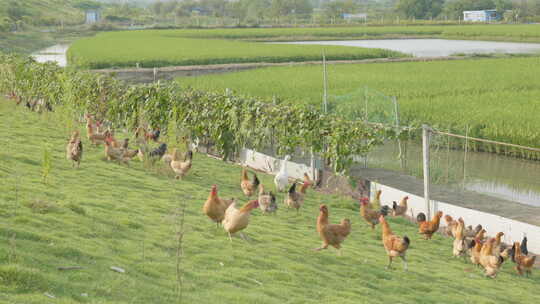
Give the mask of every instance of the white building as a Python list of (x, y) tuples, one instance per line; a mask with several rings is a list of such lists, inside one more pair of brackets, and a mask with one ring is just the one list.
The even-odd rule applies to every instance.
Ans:
[(464, 11), (463, 14), (463, 20), (466, 22), (486, 22), (497, 21), (501, 19), (501, 17), (499, 13), (495, 10), (481, 10), (479, 11)]
[(85, 12), (86, 18), (86, 24), (91, 24), (99, 22), (101, 19), (101, 15), (99, 10), (88, 10)]

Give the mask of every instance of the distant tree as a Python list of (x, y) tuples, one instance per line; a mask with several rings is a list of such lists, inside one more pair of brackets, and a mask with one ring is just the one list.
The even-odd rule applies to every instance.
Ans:
[(352, 0), (339, 0), (335, 1), (327, 2), (323, 7), (326, 17), (334, 19), (341, 19), (344, 13), (354, 13), (358, 8), (357, 3)]
[(102, 4), (96, 1), (88, 0), (84, 0), (74, 4), (73, 7), (78, 8), (82, 10), (85, 10), (98, 9), (102, 7)]
[(397, 3), (396, 10), (403, 16), (409, 18), (425, 19), (437, 17), (441, 12), (443, 10), (444, 0), (399, 0)]
[(162, 14), (163, 11), (164, 13), (163, 6), (164, 8), (163, 2), (162, 2), (158, 0), (158, 1), (154, 3), (151, 7), (153, 13), (158, 16)]
[(16, 22), (22, 20), (23, 17), (29, 15), (28, 11), (22, 6), (20, 4), (18, 1), (9, 1), (7, 7), (6, 12), (7, 16), (12, 22)]

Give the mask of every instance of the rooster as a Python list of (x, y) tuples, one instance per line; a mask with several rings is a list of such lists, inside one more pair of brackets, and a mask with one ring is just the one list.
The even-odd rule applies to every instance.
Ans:
[(299, 212), (299, 208), (303, 205), (307, 187), (311, 184), (305, 182), (301, 187), (300, 192), (296, 192), (296, 183), (297, 182), (293, 183), (289, 189), (287, 197), (285, 199), (285, 205), (289, 207), (290, 208), (295, 208), (297, 212), (298, 215)]
[[(232, 237), (231, 235), (244, 229), (248, 226), (249, 222), (249, 218), (252, 210), (259, 206), (258, 200), (252, 200), (246, 204), (240, 209), (236, 209), (236, 203), (232, 202), (226, 210), (222, 223), (225, 230), (228, 233), (230, 241), (232, 242)], [(245, 241), (246, 239), (245, 235), (241, 231), (240, 234)]]
[(264, 213), (272, 213), (277, 211), (277, 206), (276, 199), (275, 195), (271, 192), (267, 193), (264, 191), (264, 187), (261, 183), (259, 186), (259, 194), (258, 199), (260, 208), (263, 212)]
[(389, 209), (388, 205), (381, 208), (377, 211), (378, 210), (372, 210), (369, 206), (369, 199), (366, 197), (364, 197), (360, 199), (361, 206), (360, 207), (360, 215), (364, 218), (367, 223), (371, 225), (372, 230), (374, 229), (376, 224), (379, 223), (379, 218), (381, 215), (386, 216), (388, 213)]
[(419, 225), (419, 233), (423, 235), (426, 240), (432, 238), (433, 234), (437, 232), (439, 228), (441, 216), (442, 217), (444, 212), (438, 211), (433, 217), (431, 221), (427, 221), (424, 213), (419, 213), (417, 217), (417, 221)]
[(535, 263), (536, 256), (528, 256), (523, 253), (522, 248), (519, 242), (515, 242), (510, 253), (512, 258), (512, 262), (513, 260), (516, 264), (515, 268), (519, 275), (523, 275), (525, 272), (525, 275), (529, 276)]
[(322, 246), (314, 250), (318, 251), (329, 248), (327, 246), (332, 246), (338, 250), (338, 255), (342, 256), (341, 255), (341, 244), (346, 238), (350, 234), (351, 228), (351, 224), (349, 219), (342, 219), (341, 224), (330, 224), (328, 218), (329, 215), (327, 206), (323, 204), (320, 207), (320, 213), (317, 219), (317, 231), (321, 238), (322, 242)]
[(188, 173), (192, 166), (193, 151), (187, 151), (184, 161), (182, 161), (178, 160), (178, 153), (176, 147), (173, 151), (172, 155), (172, 159), (170, 163), (170, 166), (175, 173), (176, 174), (175, 178), (178, 179), (182, 178)]
[(486, 276), (493, 278), (495, 278), (501, 266), (504, 261), (504, 259), (500, 256), (493, 255), (493, 247), (496, 241), (496, 238), (490, 238), (482, 247), (480, 253), (479, 263), (484, 267)]
[(260, 182), (256, 174), (254, 174), (253, 181), (250, 181), (248, 177), (247, 169), (243, 167), (242, 172), (242, 176), (240, 186), (243, 192), (247, 197), (251, 197), (255, 192), (259, 186)]
[(378, 217), (382, 227), (382, 239), (383, 245), (386, 251), (389, 258), (389, 263), (386, 268), (390, 268), (394, 257), (399, 257), (403, 260), (405, 272), (407, 269), (406, 252), (410, 244), (410, 240), (406, 235), (402, 238), (395, 235), (391, 230), (384, 216), (382, 214)]
[(408, 207), (407, 204), (409, 198), (410, 197), (406, 196), (401, 200), (399, 206), (394, 200), (393, 202), (392, 211), (392, 215), (394, 216), (398, 216), (405, 215)]
[(66, 155), (67, 159), (72, 161), (72, 167), (74, 167), (76, 162), (77, 168), (79, 168), (81, 160), (82, 160), (83, 148), (82, 142), (80, 138), (80, 134), (79, 131), (74, 131), (67, 145), (66, 150)]
[(213, 185), (211, 189), (210, 193), (203, 207), (203, 211), (212, 221), (216, 222), (217, 226), (222, 223), (227, 209), (234, 201), (234, 199), (226, 200), (219, 198), (217, 185)]

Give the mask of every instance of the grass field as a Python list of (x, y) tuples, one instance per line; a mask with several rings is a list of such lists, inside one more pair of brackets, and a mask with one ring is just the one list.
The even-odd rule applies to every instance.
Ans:
[[(68, 58), (71, 63), (85, 68), (135, 67), (137, 63), (145, 67), (155, 67), (171, 65), (200, 65), (222, 63), (264, 62), (281, 62), (319, 60), (324, 49), (329, 59), (359, 59), (396, 57), (399, 53), (383, 50), (325, 46), (273, 45), (255, 43), (251, 41), (350, 39), (391, 38), (410, 37), (434, 37), (456, 39), (481, 39), (492, 40), (540, 42), (540, 25), (466, 25), (462, 26), (406, 26), (360, 27), (308, 28), (225, 29), (214, 29), (156, 30), (102, 33), (91, 38), (82, 39), (74, 43), (68, 53)], [(237, 41), (224, 41), (232, 38)]]
[[(191, 174), (181, 182), (155, 168), (147, 169), (134, 160), (129, 167), (105, 162), (102, 149), (89, 147), (86, 141), (84, 158), (80, 170), (74, 170), (65, 158), (64, 147), (68, 131), (56, 114), (37, 115), (0, 99), (0, 128), (5, 131), (0, 139), (0, 190), (0, 301), (7, 303), (172, 303), (176, 301), (176, 251), (175, 230), (179, 221), (177, 209), (184, 203), (186, 207), (185, 222), (184, 253), (180, 264), (183, 275), (183, 303), (441, 303), (493, 303), (503, 299), (507, 303), (534, 303), (540, 300), (535, 288), (540, 282), (537, 272), (530, 278), (518, 278), (509, 264), (505, 264), (497, 279), (486, 279), (476, 267), (451, 257), (451, 241), (438, 235), (431, 241), (423, 241), (416, 233), (416, 227), (402, 219), (391, 219), (390, 223), (396, 233), (409, 235), (413, 243), (409, 251), (409, 272), (404, 272), (398, 262), (395, 270), (385, 270), (386, 257), (380, 241), (380, 227), (373, 233), (359, 217), (355, 202), (348, 198), (325, 195), (310, 191), (300, 215), (280, 209), (276, 216), (264, 216), (256, 209), (246, 232), (253, 240), (247, 243), (236, 237), (231, 245), (224, 231), (218, 229), (200, 212), (211, 184), (219, 184), (222, 197), (237, 197), (245, 201), (238, 186), (240, 167), (196, 154)], [(329, 204), (333, 223), (344, 217), (352, 218), (353, 232), (344, 244), (344, 255), (339, 258), (334, 250), (314, 253), (311, 249), (320, 245), (315, 229), (315, 221), (320, 203)], [(42, 182), (44, 151), (49, 151), (51, 158), (47, 182)], [(59, 266), (83, 266), (81, 270), (57, 271)], [(272, 176), (260, 174), (262, 182), (270, 188)], [(124, 274), (110, 271), (112, 265), (127, 270)], [(48, 298), (45, 293), (55, 296), (55, 300)]]
[(80, 67), (89, 68), (126, 67), (135, 67), (139, 62), (141, 67), (156, 67), (172, 65), (198, 65), (251, 62), (281, 62), (319, 60), (324, 51), (329, 60), (346, 59), (361, 59), (395, 57), (406, 56), (397, 52), (386, 50), (331, 46), (293, 46), (210, 39), (196, 39), (179, 37), (170, 31), (133, 31), (131, 32), (120, 32), (100, 33), (94, 37), (78, 40), (71, 46), (68, 52), (68, 60)]
[[(415, 121), (464, 132), (469, 125), (471, 136), (476, 136), (537, 147), (540, 140), (540, 124), (536, 115), (540, 110), (540, 57), (530, 58), (492, 59), (453, 61), (340, 65), (332, 65), (328, 67), (329, 94), (331, 102), (342, 102), (341, 104), (331, 103), (331, 106), (344, 107), (349, 110), (364, 111), (364, 88), (398, 98), (401, 122), (406, 125)], [(238, 93), (271, 98), (274, 95), (292, 103), (302, 103), (320, 106), (323, 92), (322, 83), (322, 68), (317, 66), (267, 68), (219, 75), (212, 75), (177, 79), (182, 85), (211, 90), (232, 89)], [(379, 98), (368, 99), (380, 106), (381, 102), (389, 103)], [(368, 108), (376, 106), (368, 104)]]

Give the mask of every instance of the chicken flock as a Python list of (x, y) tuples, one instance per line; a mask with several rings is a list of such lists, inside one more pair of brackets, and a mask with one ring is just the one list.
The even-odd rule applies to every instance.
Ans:
[[(441, 230), (442, 235), (453, 238), (452, 256), (469, 260), (472, 264), (482, 268), (486, 276), (495, 278), (503, 263), (509, 259), (516, 264), (514, 268), (519, 275), (530, 275), (537, 257), (528, 253), (526, 236), (521, 242), (515, 242), (510, 246), (502, 243), (503, 232), (499, 232), (493, 237), (486, 237), (487, 231), (480, 225), (466, 227), (463, 218), (455, 219), (448, 214), (443, 216), (447, 225)], [(177, 149), (173, 149), (171, 153), (167, 153), (167, 144), (159, 142), (161, 130), (156, 128), (150, 131), (143, 127), (136, 128), (135, 137), (141, 147), (133, 150), (129, 148), (129, 138), (119, 143), (110, 129), (101, 130), (104, 126), (90, 115), (85, 115), (88, 141), (95, 146), (103, 144), (107, 160), (127, 164), (136, 156), (142, 161), (146, 158), (151, 159), (161, 159), (174, 172), (176, 180), (184, 178), (192, 169), (193, 152), (189, 149), (181, 159)], [(203, 213), (218, 226), (222, 225), (232, 243), (232, 234), (238, 233), (242, 239), (249, 240), (242, 230), (248, 227), (251, 213), (255, 209), (259, 208), (263, 214), (275, 214), (278, 209), (276, 195), (271, 191), (267, 191), (255, 173), (251, 173), (245, 168), (241, 168), (240, 189), (249, 201), (239, 207), (235, 198), (224, 199), (219, 197), (217, 185), (212, 185), (207, 199), (203, 205)], [(407, 270), (406, 254), (412, 240), (407, 236), (399, 236), (393, 233), (387, 220), (387, 216), (406, 216), (409, 196), (403, 197), (399, 204), (395, 201), (388, 205), (383, 205), (381, 201), (382, 190), (377, 190), (372, 202), (366, 196), (359, 199), (359, 215), (373, 231), (377, 224), (381, 224), (382, 244), (388, 257), (387, 268), (391, 268), (393, 260), (398, 257), (403, 261), (403, 268)], [(316, 223), (316, 230), (322, 242), (321, 246), (313, 250), (319, 251), (333, 246), (341, 256), (342, 245), (351, 232), (351, 220), (347, 218), (342, 219), (339, 224), (331, 224), (329, 206), (321, 204)], [(315, 184), (306, 172), (298, 190), (297, 181), (290, 182), (286, 165), (291, 156), (286, 156), (273, 182), (278, 193), (285, 191), (283, 205), (299, 213), (308, 189)], [(430, 240), (439, 231), (443, 212), (438, 211), (429, 220), (424, 213), (417, 214), (418, 233), (426, 240)], [(72, 162), (72, 166), (79, 168), (83, 154), (83, 145), (79, 131), (74, 131), (66, 146), (66, 158)], [(159, 143), (158, 147), (152, 150), (146, 145), (151, 141)]]

